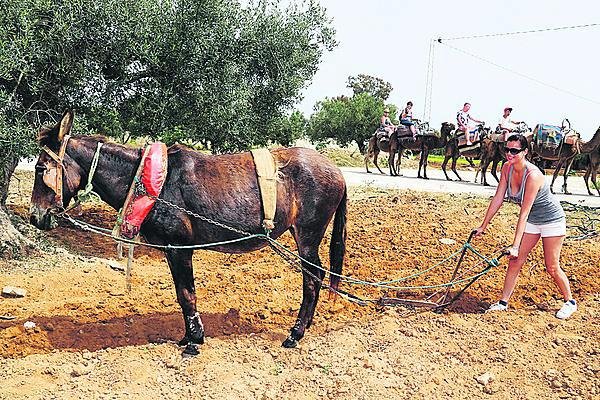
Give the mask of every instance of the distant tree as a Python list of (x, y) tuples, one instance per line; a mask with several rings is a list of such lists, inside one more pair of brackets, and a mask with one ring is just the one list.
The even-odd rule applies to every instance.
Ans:
[(364, 74), (360, 74), (356, 76), (348, 76), (347, 87), (353, 90), (354, 95), (365, 93), (371, 94), (374, 97), (383, 101), (387, 100), (390, 94), (393, 89), (391, 84), (379, 78)]
[(260, 0), (241, 3), (235, 0), (171, 1), (142, 0), (121, 2), (110, 0), (21, 0), (1, 2), (0, 22), (0, 255), (5, 247), (16, 248), (11, 224), (6, 224), (5, 202), (9, 180), (20, 157), (36, 153), (35, 133), (41, 124), (54, 121), (66, 107), (76, 108), (75, 132), (99, 132), (124, 140), (141, 135), (172, 142), (203, 143), (214, 152), (234, 151), (260, 145), (296, 134), (296, 130), (274, 129), (285, 117), (317, 70), (322, 53), (335, 47), (334, 31), (324, 9), (315, 2), (291, 3), (282, 8), (276, 1)]
[(296, 110), (290, 116), (282, 116), (274, 121), (269, 128), (269, 132), (268, 137), (272, 138), (275, 142), (287, 147), (293, 144), (297, 140), (301, 138), (306, 137), (306, 133), (308, 122), (307, 120), (301, 112)]
[[(311, 115), (307, 131), (309, 138), (317, 143), (332, 139), (341, 146), (349, 146), (354, 140), (363, 154), (365, 149), (365, 143), (378, 127), (385, 106), (382, 100), (367, 93), (361, 93), (351, 97), (342, 96), (332, 99), (327, 99), (318, 103), (315, 112)], [(389, 105), (392, 120), (395, 120), (396, 106)]]

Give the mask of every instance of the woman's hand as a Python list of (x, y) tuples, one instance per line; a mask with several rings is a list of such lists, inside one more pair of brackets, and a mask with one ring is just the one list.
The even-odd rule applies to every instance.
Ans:
[(480, 227), (473, 229), (472, 232), (473, 236), (475, 237), (483, 235), (485, 232), (485, 227), (484, 229), (481, 225)]
[(513, 246), (509, 247), (505, 250), (507, 255), (510, 260), (513, 260), (517, 258), (519, 254), (519, 248), (516, 246)]

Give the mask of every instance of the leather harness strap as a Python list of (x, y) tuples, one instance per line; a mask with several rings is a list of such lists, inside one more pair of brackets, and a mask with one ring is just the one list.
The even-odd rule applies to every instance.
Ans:
[(64, 165), (63, 163), (67, 145), (71, 135), (65, 135), (61, 144), (58, 155), (54, 152), (47, 146), (43, 146), (43, 150), (57, 163), (56, 174), (55, 187), (51, 189), (55, 192), (56, 196), (55, 195), (56, 202), (62, 205), (63, 195), (62, 197), (63, 189), (63, 173)]

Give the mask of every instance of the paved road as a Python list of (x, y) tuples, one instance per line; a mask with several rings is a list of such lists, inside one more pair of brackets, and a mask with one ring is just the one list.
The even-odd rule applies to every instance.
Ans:
[[(430, 166), (427, 171), (430, 179), (426, 180), (417, 178), (417, 170), (403, 168), (403, 177), (392, 177), (388, 175), (383, 175), (378, 172), (366, 173), (364, 168), (352, 167), (342, 167), (341, 169), (348, 185), (370, 185), (383, 188), (396, 189), (408, 189), (420, 191), (456, 193), (469, 193), (488, 197), (494, 195), (496, 186), (494, 178), (488, 174), (489, 182), (495, 185), (486, 187), (478, 183), (473, 182), (475, 175), (475, 171), (459, 171), (460, 176), (466, 181), (447, 181), (441, 170)], [(574, 194), (570, 195), (558, 194), (560, 200), (596, 207), (600, 207), (600, 196), (588, 196), (583, 178), (578, 176), (572, 176), (568, 178), (569, 190)], [(19, 164), (18, 169), (34, 170), (35, 160), (30, 162), (24, 161)], [(558, 177), (555, 183), (555, 190), (561, 190), (562, 182), (562, 176)], [(454, 179), (453, 172), (448, 174)], [(550, 182), (551, 176), (545, 178)], [(375, 167), (371, 169), (376, 171)]]
[[(369, 185), (383, 188), (396, 189), (408, 189), (420, 191), (457, 193), (469, 193), (484, 196), (491, 196), (495, 193), (496, 187), (495, 179), (488, 173), (488, 182), (494, 186), (485, 187), (478, 183), (474, 183), (475, 171), (459, 171), (460, 176), (466, 181), (447, 181), (442, 171), (436, 168), (428, 168), (428, 180), (417, 178), (417, 171), (413, 169), (402, 169), (403, 176), (397, 177), (392, 177), (388, 175), (383, 175), (378, 172), (366, 173), (365, 168), (343, 167), (341, 169), (348, 185)], [(600, 196), (589, 196), (585, 188), (585, 183), (582, 177), (572, 175), (568, 180), (568, 186), (573, 195), (557, 194), (559, 200), (596, 207), (600, 207)], [(556, 191), (562, 190), (563, 177), (559, 176), (556, 181), (554, 187)], [(449, 177), (456, 179), (455, 175), (450, 172)], [(552, 177), (547, 175), (546, 179), (550, 182)]]

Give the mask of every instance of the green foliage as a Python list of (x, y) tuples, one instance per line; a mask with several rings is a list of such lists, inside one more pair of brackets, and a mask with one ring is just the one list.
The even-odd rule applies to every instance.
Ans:
[(360, 75), (348, 77), (347, 87), (353, 90), (354, 96), (363, 93), (367, 93), (378, 99), (385, 101), (393, 89), (391, 84), (379, 78), (364, 74), (358, 74)]
[(111, 135), (123, 141), (131, 137), (148, 136), (169, 142), (182, 141), (202, 144), (215, 152), (239, 150), (273, 141), (288, 143), (302, 133), (302, 119), (297, 115), (286, 116), (316, 71), (322, 54), (336, 45), (333, 28), (322, 7), (313, 1), (281, 7), (276, 1), (257, 1), (243, 4), (234, 0), (210, 0), (199, 2), (176, 0), (165, 2), (146, 0), (116, 2), (112, 0), (21, 0), (4, 2), (0, 16), (0, 140), (10, 140), (19, 157), (31, 153), (32, 132), (42, 123), (55, 120), (67, 106), (76, 108), (76, 127)]
[(298, 139), (305, 137), (308, 123), (307, 120), (301, 112), (296, 110), (289, 116), (282, 116), (273, 120), (269, 128), (267, 136), (273, 141), (287, 147), (293, 144)]
[[(311, 116), (307, 132), (310, 139), (315, 142), (322, 142), (332, 139), (341, 146), (347, 146), (354, 140), (363, 152), (365, 143), (378, 127), (385, 107), (383, 101), (367, 93), (361, 93), (351, 97), (342, 96), (332, 99), (327, 99), (318, 103), (315, 112)], [(390, 105), (390, 119), (395, 120), (396, 106)]]

